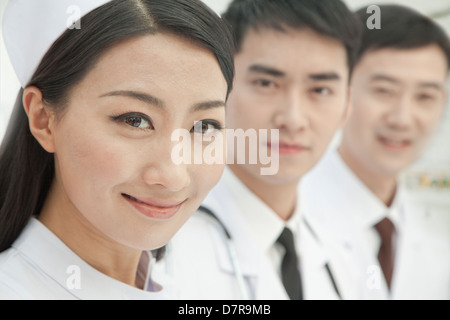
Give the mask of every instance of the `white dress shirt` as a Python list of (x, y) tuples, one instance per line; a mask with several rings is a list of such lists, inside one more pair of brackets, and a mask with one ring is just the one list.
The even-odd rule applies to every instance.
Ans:
[(0, 299), (50, 300), (108, 300), (132, 300), (165, 299), (169, 298), (165, 290), (152, 280), (150, 276), (154, 258), (147, 251), (143, 254), (137, 275), (146, 283), (144, 291), (128, 285), (107, 276), (93, 268), (85, 262), (72, 251), (67, 246), (39, 221), (32, 218), (18, 239), (13, 243), (12, 247), (0, 254)]
[(284, 221), (265, 203), (252, 192), (227, 168), (223, 177), (227, 185), (233, 186), (230, 190), (235, 200), (242, 211), (242, 215), (251, 232), (252, 236), (259, 245), (262, 251), (266, 253), (268, 260), (272, 262), (274, 270), (281, 278), (281, 262), (286, 250), (276, 242), (285, 227), (289, 228), (292, 232), (295, 238), (297, 238), (299, 221), (301, 216), (300, 211), (299, 198), (294, 211), (289, 220)]
[[(441, 284), (450, 281), (450, 272), (444, 270), (450, 267), (450, 215), (428, 208), (416, 201), (401, 187), (397, 188), (393, 204), (388, 207), (372, 193), (368, 187), (362, 182), (344, 162), (337, 151), (330, 151), (314, 169), (302, 179), (301, 189), (307, 201), (304, 205), (307, 216), (328, 231), (337, 244), (335, 251), (352, 256), (349, 267), (357, 267), (360, 273), (357, 298), (364, 299), (397, 299), (448, 298), (450, 290)], [(394, 224), (396, 231), (394, 272), (390, 291), (388, 288), (377, 259), (381, 239), (373, 226), (385, 217), (389, 218)], [(343, 281), (342, 286), (350, 285)], [(429, 236), (430, 230), (434, 234)]]

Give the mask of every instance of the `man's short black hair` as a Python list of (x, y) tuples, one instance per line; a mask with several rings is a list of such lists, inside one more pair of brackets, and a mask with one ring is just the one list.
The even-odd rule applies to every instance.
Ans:
[[(430, 18), (408, 7), (397, 5), (379, 5), (380, 11), (380, 29), (371, 29), (364, 27), (362, 36), (360, 49), (358, 55), (359, 61), (366, 52), (373, 50), (389, 48), (400, 49), (412, 49), (419, 48), (434, 44), (438, 45), (446, 55), (448, 68), (450, 70), (450, 42), (445, 30)], [(364, 25), (370, 14), (366, 13), (368, 8), (364, 7), (356, 11), (356, 13), (360, 20)]]
[(236, 52), (240, 51), (243, 39), (250, 28), (257, 30), (260, 28), (269, 28), (283, 32), (287, 32), (286, 28), (301, 29), (308, 28), (321, 35), (333, 38), (341, 42), (346, 49), (347, 53), (349, 70), (352, 70), (355, 62), (359, 45), (362, 25), (354, 13), (350, 11), (346, 5), (340, 0), (234, 0), (222, 15), (223, 19), (231, 26), (235, 44)]

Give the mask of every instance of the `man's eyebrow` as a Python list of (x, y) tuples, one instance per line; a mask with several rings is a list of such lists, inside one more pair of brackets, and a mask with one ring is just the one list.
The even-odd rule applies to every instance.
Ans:
[(151, 95), (144, 93), (134, 91), (126, 90), (122, 90), (118, 91), (113, 91), (102, 95), (99, 97), (103, 97), (122, 96), (132, 98), (143, 102), (154, 106), (158, 108), (162, 109), (166, 106), (165, 105), (163, 101)]
[(251, 65), (248, 69), (253, 72), (261, 73), (272, 76), (277, 77), (284, 77), (285, 75), (285, 73), (284, 72), (272, 67), (266, 66), (259, 64), (253, 64), (255, 65)]
[(380, 74), (376, 74), (372, 76), (371, 76), (370, 80), (373, 81), (385, 81), (390, 82), (396, 84), (400, 83), (399, 82), (398, 80), (393, 77), (386, 75)]
[(443, 88), (443, 87), (440, 83), (434, 82), (422, 82), (418, 84), (419, 89), (420, 88), (429, 88), (438, 90), (442, 90)]
[[(113, 91), (102, 95), (99, 97), (105, 97), (120, 96), (132, 98), (151, 105), (156, 107), (160, 109), (165, 109), (165, 103), (160, 99), (153, 96), (149, 94), (134, 91), (130, 90), (120, 90), (118, 91)], [(225, 107), (226, 103), (220, 100), (212, 100), (210, 101), (200, 102), (193, 105), (191, 111), (195, 112), (205, 110), (221, 107)]]
[(322, 72), (324, 73), (319, 73), (309, 74), (308, 77), (310, 80), (317, 81), (328, 81), (332, 80), (333, 81), (337, 81), (341, 80), (341, 76), (338, 73), (334, 72)]
[[(385, 81), (390, 82), (394, 84), (398, 84), (401, 82), (391, 76), (380, 74), (376, 74), (370, 78), (373, 81)], [(430, 88), (438, 90), (442, 90), (443, 87), (440, 83), (431, 81), (426, 81), (422, 82), (418, 82), (417, 87), (422, 88)]]

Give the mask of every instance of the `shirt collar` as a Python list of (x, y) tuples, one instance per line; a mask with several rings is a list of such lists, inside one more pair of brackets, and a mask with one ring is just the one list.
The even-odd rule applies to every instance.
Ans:
[[(340, 156), (337, 150), (329, 154), (328, 162), (329, 168), (332, 172), (333, 179), (336, 181), (345, 181), (345, 187), (340, 188), (347, 196), (343, 197), (351, 207), (348, 211), (359, 226), (366, 228), (370, 228), (385, 217), (391, 219), (395, 225), (398, 225), (400, 216), (399, 211), (403, 204), (404, 192), (403, 188), (398, 185), (393, 202), (388, 208), (357, 176), (347, 165)], [(338, 190), (335, 191), (339, 194)]]
[(263, 250), (268, 250), (276, 241), (285, 227), (289, 227), (293, 232), (296, 235), (298, 223), (300, 218), (299, 206), (297, 205), (292, 217), (287, 221), (283, 221), (270, 207), (259, 198), (227, 167), (225, 168), (223, 178), (230, 189), (239, 207), (256, 243), (259, 243)]
[[(112, 299), (134, 299), (139, 300), (167, 298), (164, 289), (157, 292), (150, 292), (133, 287), (109, 277), (90, 266), (72, 251), (57, 237), (39, 221), (36, 219), (32, 218), (18, 239), (14, 242), (13, 247), (23, 254), (31, 263), (76, 298), (85, 300)], [(146, 289), (150, 287), (158, 287), (149, 276), (152, 264), (151, 262), (152, 256), (147, 252), (148, 259), (141, 259), (146, 266), (139, 266), (147, 270), (145, 277), (147, 282)], [(79, 287), (71, 288), (68, 284), (73, 271), (79, 272), (80, 278)]]

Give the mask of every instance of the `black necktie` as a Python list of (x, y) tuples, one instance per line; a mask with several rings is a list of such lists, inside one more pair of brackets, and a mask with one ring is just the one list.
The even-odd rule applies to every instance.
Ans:
[(300, 274), (298, 268), (298, 260), (297, 253), (295, 249), (294, 239), (293, 234), (291, 230), (285, 227), (277, 242), (283, 246), (285, 250), (285, 254), (282, 260), (281, 269), (282, 282), (291, 300), (303, 300), (301, 279)]
[(392, 221), (387, 218), (384, 218), (378, 223), (374, 226), (379, 234), (381, 239), (381, 243), (378, 254), (378, 258), (380, 265), (385, 277), (388, 287), (390, 288), (394, 265), (394, 256), (393, 243), (393, 235), (395, 231), (395, 227), (392, 222)]

